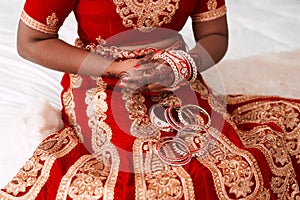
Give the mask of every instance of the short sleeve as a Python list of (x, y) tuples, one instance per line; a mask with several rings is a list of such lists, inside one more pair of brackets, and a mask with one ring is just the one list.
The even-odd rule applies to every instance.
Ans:
[(63, 23), (65, 19), (74, 8), (76, 4), (77, 0), (26, 0), (21, 16), (21, 20), (28, 26), (34, 29), (45, 33), (52, 34), (57, 34), (59, 29)]
[(225, 0), (197, 0), (197, 2), (195, 8), (192, 13), (191, 17), (193, 22), (204, 22), (216, 19), (225, 15), (227, 10), (226, 9)]

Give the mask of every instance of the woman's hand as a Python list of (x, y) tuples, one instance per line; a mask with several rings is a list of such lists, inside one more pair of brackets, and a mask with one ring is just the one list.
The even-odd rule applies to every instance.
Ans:
[(175, 77), (172, 69), (166, 63), (156, 59), (151, 59), (152, 56), (148, 56), (141, 59), (131, 69), (125, 72), (121, 78), (120, 87), (127, 88), (131, 90), (139, 90), (143, 92), (147, 91), (151, 91), (156, 92), (167, 90), (169, 86), (173, 83)]

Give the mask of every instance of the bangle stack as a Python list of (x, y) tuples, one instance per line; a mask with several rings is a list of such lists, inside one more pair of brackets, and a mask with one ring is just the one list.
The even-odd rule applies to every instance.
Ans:
[(173, 166), (180, 166), (185, 165), (190, 162), (191, 158), (192, 158), (192, 154), (188, 146), (185, 141), (179, 138), (167, 136), (159, 139), (156, 144), (156, 148), (157, 153), (161, 160)]
[(170, 165), (177, 166), (186, 164), (190, 161), (192, 157), (204, 155), (208, 148), (209, 144), (211, 140), (211, 136), (209, 132), (209, 128), (211, 124), (211, 119), (209, 114), (206, 110), (199, 106), (190, 104), (184, 105), (185, 106), (176, 105), (168, 107), (165, 107), (159, 104), (157, 104), (151, 107), (150, 116), (151, 122), (155, 125), (160, 128), (161, 131), (170, 132), (178, 132), (173, 136), (169, 136), (161, 137), (156, 143), (156, 151), (161, 160)]
[(180, 82), (184, 80), (191, 81), (195, 81), (197, 77), (197, 67), (192, 57), (187, 53), (181, 50), (169, 50), (171, 51), (166, 51), (160, 52), (154, 55), (152, 59), (161, 59), (167, 63), (172, 69), (175, 77), (174, 78), (174, 82), (168, 87), (172, 88), (177, 87)]

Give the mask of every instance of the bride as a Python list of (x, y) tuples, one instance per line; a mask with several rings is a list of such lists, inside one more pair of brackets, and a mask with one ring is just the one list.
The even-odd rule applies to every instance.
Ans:
[[(300, 199), (299, 184), (300, 168), (299, 123), (300, 101), (271, 96), (228, 95), (224, 98), (214, 94), (203, 80), (200, 73), (221, 60), (227, 51), (228, 36), (225, 1), (221, 0), (65, 0), (58, 1), (42, 0), (27, 0), (22, 13), (18, 31), (18, 51), (21, 56), (44, 67), (65, 72), (61, 82), (63, 89), (61, 93), (63, 128), (50, 134), (37, 148), (32, 156), (9, 183), (0, 192), (0, 199), (182, 199)], [(59, 38), (58, 32), (69, 12), (74, 12), (78, 26), (78, 38), (73, 47)], [(196, 45), (190, 51), (187, 48), (179, 32), (187, 21), (188, 17), (192, 18), (192, 25)]]

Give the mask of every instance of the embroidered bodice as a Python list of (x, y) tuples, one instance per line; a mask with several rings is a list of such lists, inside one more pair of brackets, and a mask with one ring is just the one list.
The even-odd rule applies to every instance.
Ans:
[(155, 34), (152, 27), (160, 27), (180, 31), (186, 22), (187, 18), (191, 16), (194, 22), (199, 22), (211, 20), (222, 16), (226, 13), (226, 9), (224, 0), (139, 0), (62, 0), (58, 1), (44, 0), (27, 0), (23, 10), (21, 20), (29, 26), (37, 30), (47, 33), (56, 34), (70, 12), (74, 12), (78, 25), (78, 34), (81, 40), (86, 43), (97, 42), (104, 40), (114, 35), (134, 28), (146, 32), (150, 30), (151, 34)]

